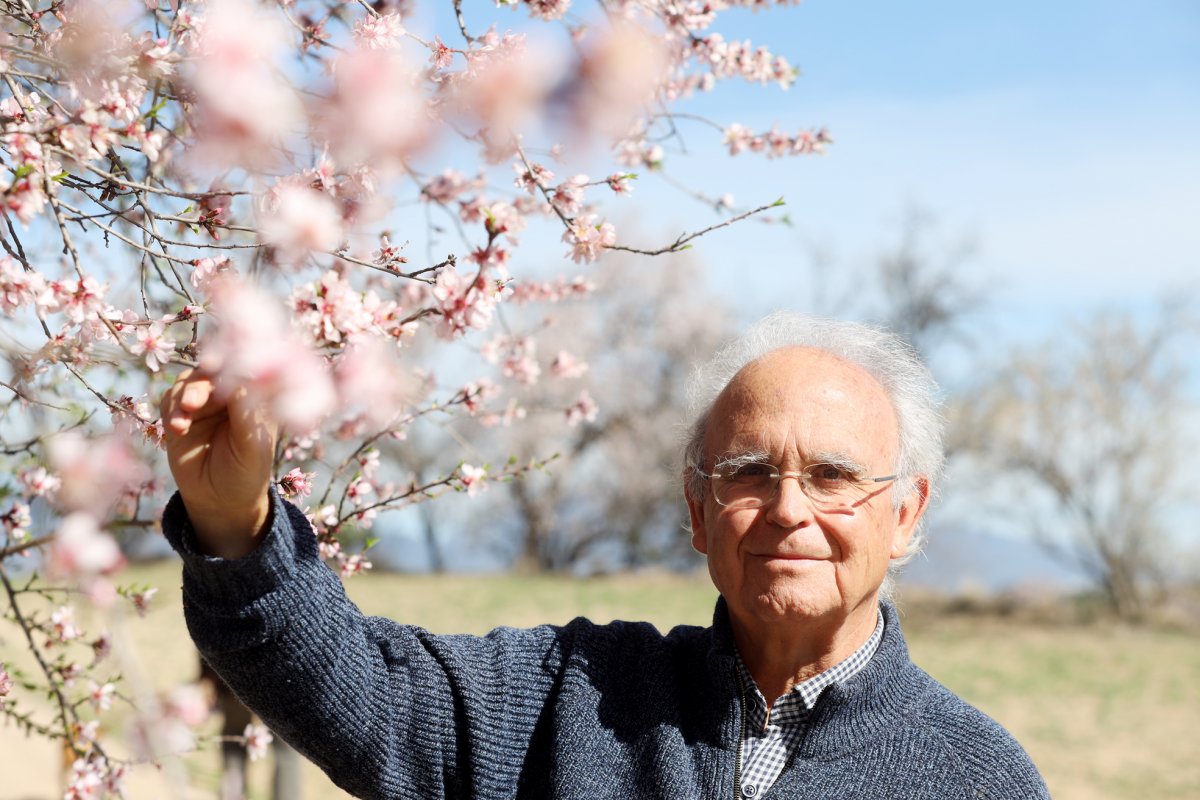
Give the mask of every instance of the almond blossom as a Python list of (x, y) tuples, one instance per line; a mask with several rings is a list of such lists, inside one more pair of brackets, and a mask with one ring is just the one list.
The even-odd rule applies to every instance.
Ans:
[(562, 239), (572, 246), (567, 255), (577, 263), (588, 262), (597, 260), (605, 248), (613, 245), (616, 241), (615, 229), (609, 222), (596, 223), (596, 214), (586, 214), (576, 219), (563, 234)]
[(560, 350), (550, 365), (550, 374), (560, 378), (580, 378), (588, 371), (588, 364), (565, 350)]
[(280, 493), (288, 499), (310, 496), (312, 489), (312, 483), (315, 473), (310, 472), (306, 473), (298, 468), (294, 468), (278, 480)]
[(155, 322), (137, 329), (134, 342), (130, 346), (130, 352), (136, 355), (142, 355), (148, 368), (153, 372), (159, 371), (163, 365), (167, 364), (175, 352), (175, 345), (171, 337), (165, 335), (166, 329), (162, 322)]
[(469, 496), (475, 496), (478, 492), (487, 489), (487, 470), (483, 467), (476, 467), (468, 463), (464, 463), (459, 467), (460, 483)]
[(260, 233), (263, 242), (279, 248), (285, 261), (295, 262), (314, 252), (320, 253), (334, 250), (341, 243), (344, 233), (341, 215), (334, 201), (326, 194), (301, 186), (285, 183), (276, 187), (263, 203)]
[(89, 687), (88, 700), (96, 711), (104, 711), (111, 708), (116, 688), (111, 682), (100, 685), (94, 681), (89, 681)]
[(249, 757), (251, 761), (256, 761), (266, 756), (268, 748), (273, 740), (273, 736), (265, 726), (258, 724), (248, 724), (243, 732), (244, 743)]
[(0, 662), (0, 710), (4, 710), (5, 699), (11, 692), (13, 685), (11, 677), (7, 671), (4, 664)]
[(355, 25), (354, 32), (355, 38), (358, 43), (370, 49), (380, 49), (394, 47), (406, 32), (399, 15), (395, 13), (376, 15), (366, 15)]
[(280, 305), (263, 292), (241, 282), (227, 279), (221, 282), (214, 293), (213, 312), (221, 323), (208, 340), (208, 345), (201, 354), (200, 365), (216, 376), (218, 392), (229, 393), (244, 386), (254, 398), (269, 405), (278, 420), (300, 431), (308, 431), (333, 409), (336, 398), (333, 384), (323, 363), (289, 327)]
[(114, 539), (100, 529), (94, 517), (86, 512), (74, 512), (63, 519), (56, 534), (47, 558), (47, 569), (50, 574), (58, 577), (89, 578), (114, 571), (124, 563), (124, 559)]
[(595, 420), (599, 411), (598, 407), (586, 390), (582, 390), (574, 403), (565, 410), (567, 425), (573, 427), (584, 421), (591, 422)]

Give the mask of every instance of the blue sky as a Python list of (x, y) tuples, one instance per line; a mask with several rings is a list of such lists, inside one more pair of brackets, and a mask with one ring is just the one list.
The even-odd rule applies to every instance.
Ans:
[(1019, 337), (1097, 308), (1147, 308), (1156, 296), (1198, 282), (1200, 179), (1200, 6), (1192, 2), (1010, 2), (1005, 4), (811, 0), (797, 8), (741, 14), (732, 33), (766, 44), (796, 63), (804, 74), (791, 91), (728, 86), (692, 105), (722, 119), (764, 130), (777, 121), (786, 129), (826, 124), (837, 141), (825, 157), (769, 161), (749, 154), (731, 160), (693, 145), (705, 163), (706, 189), (728, 189), (746, 206), (784, 194), (794, 228), (736, 227), (699, 244), (716, 286), (740, 296), (741, 313), (752, 317), (780, 303), (779, 290), (805, 278), (796, 274), (810, 245), (833, 251), (847, 265), (868, 259), (896, 239), (907, 208), (920, 207), (932, 217), (947, 242), (970, 238), (977, 253), (968, 263), (979, 284), (991, 288), (990, 310), (997, 335)]

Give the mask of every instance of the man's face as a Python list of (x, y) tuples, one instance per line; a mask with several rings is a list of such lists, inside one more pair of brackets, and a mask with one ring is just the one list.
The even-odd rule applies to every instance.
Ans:
[[(707, 556), (711, 578), (726, 600), (735, 624), (752, 625), (819, 620), (843, 622), (856, 612), (873, 614), (878, 592), (891, 559), (903, 555), (925, 504), (925, 485), (898, 509), (894, 508), (891, 481), (870, 486), (863, 500), (835, 512), (816, 510), (795, 479), (783, 479), (775, 499), (760, 509), (730, 509), (716, 503), (709, 485), (701, 498), (688, 498), (695, 548)], [(744, 368), (719, 396), (711, 412), (705, 438), (706, 473), (723, 460), (759, 453), (784, 473), (835, 459), (859, 465), (862, 476), (884, 476), (892, 473), (898, 440), (897, 418), (881, 385), (862, 369), (817, 349), (793, 347), (775, 351)]]

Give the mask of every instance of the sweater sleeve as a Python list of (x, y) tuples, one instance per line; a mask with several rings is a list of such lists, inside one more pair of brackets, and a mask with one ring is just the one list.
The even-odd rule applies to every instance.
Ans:
[(183, 559), (184, 612), (189, 631), (203, 657), (234, 691), (278, 735), (327, 772), (336, 784), (359, 797), (507, 797), (515, 791), (527, 750), (556, 681), (569, 628), (499, 629), (486, 637), (435, 636), (419, 628), (363, 615), (345, 594), (339, 578), (319, 558), (316, 539), (302, 512), (273, 493), (272, 525), (255, 552), (234, 561), (201, 555), (180, 497), (173, 497), (163, 516), (164, 533)]

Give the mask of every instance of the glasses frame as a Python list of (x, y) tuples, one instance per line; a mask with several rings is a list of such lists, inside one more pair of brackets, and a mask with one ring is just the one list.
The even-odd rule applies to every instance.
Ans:
[[(815, 498), (806, 487), (807, 479), (811, 479), (810, 471), (815, 468), (828, 466), (846, 470), (837, 464), (828, 462), (816, 462), (799, 471), (782, 471), (776, 466), (767, 462), (750, 462), (754, 465), (767, 467), (772, 471), (768, 476), (772, 481), (772, 490), (769, 496), (756, 504), (738, 503), (736, 508), (756, 509), (768, 506), (778, 498), (783, 480), (787, 478), (795, 478), (805, 496), (816, 506), (829, 510), (853, 507), (858, 501), (837, 505), (831, 505)], [(873, 485), (898, 480), (902, 476), (898, 473), (890, 475), (852, 479), (852, 483), (863, 488), (868, 488)], [(732, 473), (727, 474), (719, 472), (707, 473), (697, 467), (695, 471), (712, 485), (713, 480), (730, 477)], [(734, 507), (734, 504), (724, 502), (718, 498), (715, 486), (713, 486), (713, 499), (724, 508)], [(739, 469), (750, 464), (741, 464), (734, 469)], [(863, 499), (871, 494), (868, 492)]]

